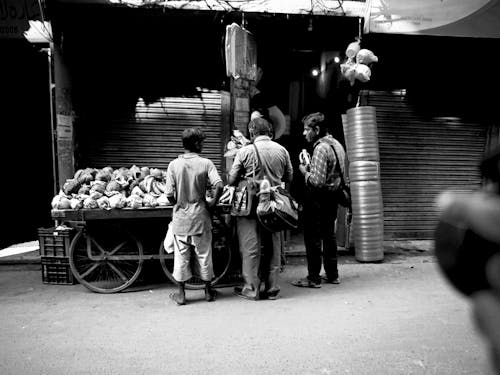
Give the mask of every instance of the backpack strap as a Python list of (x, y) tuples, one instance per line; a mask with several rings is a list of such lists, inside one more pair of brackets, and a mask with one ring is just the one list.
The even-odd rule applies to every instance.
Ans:
[[(257, 147), (254, 142), (253, 144), (258, 162), (258, 166), (260, 166), (260, 172), (258, 177), (262, 177), (262, 174), (266, 175), (268, 174), (268, 170), (266, 165), (263, 163), (262, 163), (259, 152)], [(254, 179), (255, 177), (255, 165), (254, 167)]]
[(338, 164), (339, 170), (339, 175), (341, 179), (341, 182), (345, 184), (345, 180), (343, 174), (342, 169), (340, 165), (340, 161), (338, 157), (338, 155), (333, 144), (329, 144), (333, 150), (334, 153), (336, 158), (336, 164), (335, 168)]

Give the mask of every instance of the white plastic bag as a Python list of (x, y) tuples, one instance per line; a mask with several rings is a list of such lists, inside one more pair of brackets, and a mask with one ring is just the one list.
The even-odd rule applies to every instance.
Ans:
[(170, 254), (174, 252), (174, 241), (175, 243), (174, 235), (172, 229), (172, 222), (170, 222), (168, 226), (168, 228), (164, 241), (164, 247), (167, 253)]

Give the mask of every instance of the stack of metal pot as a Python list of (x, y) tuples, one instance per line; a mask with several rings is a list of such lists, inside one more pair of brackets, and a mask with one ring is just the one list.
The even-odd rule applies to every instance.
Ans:
[(349, 176), (352, 198), (353, 231), (356, 260), (363, 262), (379, 261), (384, 259), (383, 244), (383, 207), (380, 177), (380, 162), (375, 107), (369, 106), (361, 106), (347, 110), (344, 128), (349, 166)]

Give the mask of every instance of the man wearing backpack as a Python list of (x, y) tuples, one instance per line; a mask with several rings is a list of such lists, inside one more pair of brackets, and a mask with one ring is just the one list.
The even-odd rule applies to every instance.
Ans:
[[(329, 134), (323, 113), (316, 112), (305, 116), (302, 120), (304, 127), (303, 134), (307, 142), (313, 143), (314, 149), (310, 165), (300, 164), (299, 169), (304, 176), (306, 188), (303, 208), (304, 238), (308, 273), (307, 277), (292, 282), (293, 285), (299, 287), (320, 288), (322, 281), (333, 284), (340, 284), (337, 260), (337, 245), (335, 231), (335, 223), (338, 205), (333, 192), (340, 186), (340, 178), (339, 167), (344, 173), (345, 151), (341, 144)], [(326, 275), (320, 276), (322, 264)]]
[[(280, 269), (280, 259), (282, 243), (280, 232), (272, 233), (266, 232), (259, 222), (254, 208), (248, 216), (236, 216), (236, 224), (239, 247), (242, 259), (242, 274), (244, 281), (244, 286), (235, 288), (235, 294), (241, 297), (252, 300), (267, 299), (277, 299), (280, 291), (278, 281)], [(271, 140), (272, 126), (265, 118), (257, 117), (249, 122), (248, 126), (249, 136), (253, 143), (245, 146), (238, 150), (229, 174), (228, 185), (236, 185), (242, 179), (261, 175), (262, 167), (258, 161), (265, 165), (264, 169), (268, 172), (266, 176), (272, 186), (281, 185), (282, 182), (291, 183), (293, 176), (293, 169), (288, 151), (283, 146)], [(260, 293), (261, 276), (264, 283), (264, 292)], [(261, 255), (261, 244), (265, 249)], [(255, 148), (259, 154), (258, 159)]]

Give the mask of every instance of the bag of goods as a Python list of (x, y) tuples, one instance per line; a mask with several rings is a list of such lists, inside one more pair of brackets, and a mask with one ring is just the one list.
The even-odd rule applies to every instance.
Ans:
[(108, 197), (107, 196), (103, 196), (97, 200), (98, 207), (101, 209), (105, 209), (107, 210), (111, 209), (111, 205)]
[(341, 74), (350, 82), (351, 86), (353, 86), (356, 78), (355, 77), (356, 72), (355, 67), (357, 65), (351, 62), (347, 62), (343, 64), (341, 64)]
[(267, 179), (261, 181), (258, 197), (259, 195), (259, 203), (256, 210), (258, 219), (264, 228), (271, 232), (276, 232), (289, 229), (295, 229), (298, 227), (299, 213), (300, 207), (297, 201), (285, 189), (280, 186), (272, 187)]
[(54, 196), (52, 200), (51, 205), (53, 209), (70, 209), (71, 207), (70, 199), (61, 191), (58, 195)]
[(355, 78), (360, 81), (363, 82), (367, 82), (369, 81), (371, 76), (371, 72), (370, 68), (366, 65), (362, 64), (356, 64), (355, 71)]
[(85, 199), (83, 203), (83, 208), (88, 209), (94, 209), (98, 208), (98, 206), (97, 201), (93, 199), (90, 197), (89, 197)]
[(126, 206), (126, 199), (123, 194), (116, 194), (111, 197), (109, 197), (109, 200), (111, 208), (122, 208)]
[(356, 57), (360, 50), (360, 44), (359, 40), (351, 43), (350, 43), (346, 49), (345, 53), (347, 57), (352, 59), (352, 58)]
[(359, 64), (363, 64), (367, 65), (374, 62), (378, 62), (378, 58), (371, 50), (365, 49), (360, 49), (356, 56), (356, 62)]

